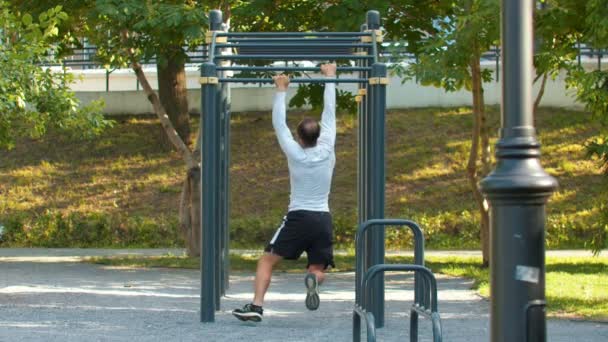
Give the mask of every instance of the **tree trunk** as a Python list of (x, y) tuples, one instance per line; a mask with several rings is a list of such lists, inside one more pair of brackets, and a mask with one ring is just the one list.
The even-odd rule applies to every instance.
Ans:
[(139, 64), (134, 62), (132, 67), (148, 99), (152, 104), (154, 109), (169, 140), (178, 152), (180, 152), (187, 168), (187, 174), (184, 182), (179, 211), (180, 227), (186, 246), (187, 252), (189, 256), (200, 256), (200, 167), (196, 162), (193, 154), (188, 147), (176, 132), (158, 97), (149, 84), (145, 75)]
[(192, 257), (199, 256), (201, 251), (200, 246), (201, 242), (200, 219), (200, 185), (200, 168), (197, 167), (189, 170), (183, 184), (182, 194), (180, 200), (180, 228), (185, 241), (188, 255)]
[[(127, 52), (131, 59), (131, 66), (147, 98), (152, 105), (157, 116), (166, 135), (173, 146), (181, 155), (186, 165), (187, 174), (182, 195), (182, 200), (180, 204), (180, 227), (183, 232), (187, 233), (183, 237), (187, 246), (187, 251), (190, 256), (200, 255), (200, 234), (200, 177), (200, 168), (199, 164), (195, 159), (193, 153), (188, 146), (176, 131), (159, 98), (150, 85), (139, 63), (136, 59), (132, 49), (128, 49)], [(183, 219), (183, 208), (188, 208), (190, 215), (189, 219)], [(127, 40), (129, 35), (129, 31), (125, 30), (122, 33), (123, 42)]]
[(544, 94), (548, 77), (548, 73), (546, 71), (542, 76), (542, 80), (540, 88), (534, 103), (533, 117), (534, 123), (535, 121), (537, 112), (540, 105), (540, 103)]
[(186, 80), (185, 65), (182, 58), (177, 58), (170, 56), (164, 56), (162, 59), (164, 63), (157, 63), (159, 97), (160, 101), (176, 131), (187, 146), (190, 145), (190, 129)]
[(151, 87), (139, 63), (133, 61), (132, 67), (140, 84), (141, 84), (143, 90), (154, 109), (155, 113), (159, 119), (162, 126), (167, 135), (169, 140), (175, 148), (182, 156), (186, 164), (188, 170), (193, 168), (198, 165), (195, 161), (192, 153), (188, 147), (177, 133), (163, 107), (157, 95)]
[(487, 203), (481, 192), (478, 184), (480, 176), (477, 167), (477, 163), (480, 146), (482, 151), (482, 171), (484, 175), (489, 173), (491, 164), (489, 137), (489, 129), (484, 107), (483, 88), (481, 73), (480, 58), (478, 54), (471, 58), (471, 64), (470, 64), (472, 79), (473, 113), (474, 121), (472, 139), (472, 144), (467, 167), (467, 174), (472, 191), (480, 213), (480, 236), (482, 251), (483, 263), (484, 267), (489, 265), (489, 208)]

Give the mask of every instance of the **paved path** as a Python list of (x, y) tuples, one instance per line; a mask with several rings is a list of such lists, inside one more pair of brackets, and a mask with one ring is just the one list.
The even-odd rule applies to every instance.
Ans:
[[(129, 255), (134, 256), (160, 256), (169, 254), (176, 255), (185, 255), (185, 249), (175, 248), (147, 249), (95, 249), (65, 248), (0, 248), (0, 261), (19, 262), (29, 261), (32, 262), (76, 262), (81, 260), (86, 257), (123, 256)], [(435, 251), (429, 250), (425, 250), (425, 256), (481, 256), (481, 252), (476, 250)], [(587, 250), (551, 250), (546, 252), (546, 256), (561, 257), (583, 257), (592, 256), (591, 252)], [(259, 254), (261, 250), (231, 250), (231, 253), (244, 254)], [(388, 251), (387, 255), (404, 255), (413, 256), (413, 251), (400, 251), (396, 252)], [(608, 250), (604, 250), (599, 254), (602, 256), (608, 256)], [(347, 254), (343, 251), (337, 251), (337, 253)]]
[[(239, 322), (230, 315), (229, 310), (250, 301), (252, 274), (232, 274), (229, 294), (222, 302), (222, 311), (217, 314), (217, 322), (212, 324), (198, 323), (198, 310), (199, 272), (191, 270), (114, 268), (75, 262), (55, 262), (9, 261), (5, 254), (0, 262), (0, 341), (130, 341), (349, 341), (351, 337), (351, 310), (354, 298), (352, 273), (332, 274), (328, 282), (322, 289), (322, 303), (319, 311), (311, 312), (305, 310), (302, 275), (278, 274), (274, 279), (266, 302), (265, 321), (257, 325)], [(443, 318), (445, 341), (488, 341), (488, 302), (475, 295), (468, 281), (455, 278), (439, 277), (440, 309)], [(387, 279), (387, 327), (379, 330), (380, 341), (408, 341), (406, 324), (409, 316), (405, 309), (413, 298), (411, 277), (391, 275)], [(608, 324), (562, 320), (550, 320), (548, 325), (549, 341), (608, 341)], [(429, 321), (421, 320), (421, 341), (430, 341)]]

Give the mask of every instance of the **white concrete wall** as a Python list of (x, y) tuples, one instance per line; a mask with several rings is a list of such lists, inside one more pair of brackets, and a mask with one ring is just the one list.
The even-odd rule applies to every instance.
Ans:
[[(77, 81), (73, 86), (77, 96), (85, 104), (94, 99), (103, 98), (106, 104), (105, 113), (114, 115), (127, 114), (147, 114), (152, 113), (152, 107), (141, 90), (136, 91), (136, 78), (131, 70), (117, 70), (110, 74), (109, 92), (104, 91), (106, 86), (106, 75), (104, 70), (74, 70)], [(471, 94), (467, 91), (449, 92), (433, 87), (426, 87), (411, 81), (402, 84), (400, 78), (392, 77), (388, 88), (387, 99), (387, 105), (389, 109), (393, 109), (417, 107), (438, 107), (471, 106)], [(267, 111), (271, 109), (271, 101), (273, 90), (270, 85), (252, 85), (230, 84), (232, 105), (233, 112), (250, 111)], [(561, 75), (555, 80), (549, 80), (545, 92), (541, 105), (550, 107), (583, 108), (581, 104), (576, 102), (573, 92), (565, 89), (565, 75)], [(200, 87), (198, 83), (198, 70), (189, 69), (187, 73), (187, 80), (190, 111), (195, 114), (200, 112)], [(486, 105), (496, 105), (500, 103), (500, 82), (494, 82), (484, 83)], [(154, 69), (144, 70), (151, 85), (156, 89), (157, 81), (156, 74)], [(339, 85), (340, 89), (355, 91), (356, 85)], [(534, 90), (534, 96), (536, 96), (540, 82), (536, 83)], [(296, 87), (294, 86), (289, 96), (293, 96)]]

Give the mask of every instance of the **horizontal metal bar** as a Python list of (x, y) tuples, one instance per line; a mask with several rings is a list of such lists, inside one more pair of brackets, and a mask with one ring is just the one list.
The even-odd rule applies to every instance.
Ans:
[[(367, 83), (369, 79), (353, 78), (297, 78), (289, 80), (292, 83)], [(274, 83), (274, 80), (270, 78), (220, 78), (219, 81), (221, 83)]]
[(296, 38), (298, 37), (290, 38), (279, 38), (269, 37), (267, 38), (229, 38), (227, 43), (242, 42), (301, 42), (306, 43), (319, 42), (323, 42), (327, 43), (332, 42), (360, 42), (362, 38), (358, 37), (342, 37), (322, 38), (324, 37), (316, 38)]
[[(253, 66), (228, 66), (224, 67), (217, 67), (218, 71), (258, 71), (290, 71), (313, 72), (320, 72), (320, 67), (296, 67), (298, 66), (291, 67), (269, 66), (265, 67)], [(371, 71), (371, 67), (338, 67), (336, 71), (346, 72)]]
[(65, 65), (99, 65), (100, 63), (96, 60), (64, 60), (60, 62), (64, 64)]
[(371, 36), (371, 32), (218, 32), (217, 36), (220, 37), (301, 37), (316, 36), (339, 37), (352, 37)]
[(219, 55), (215, 56), (215, 59), (226, 60), (248, 59), (283, 60), (317, 60), (322, 59), (322, 60), (351, 59), (373, 59), (373, 56), (369, 55), (304, 55), (306, 54), (298, 55), (276, 55), (271, 54), (267, 55)]
[(342, 47), (359, 48), (372, 47), (372, 43), (348, 43), (326, 42), (296, 42), (292, 43), (280, 42), (272, 42), (264, 41), (266, 42), (242, 43), (232, 43), (230, 42), (226, 44), (216, 44), (216, 48), (228, 48), (251, 47), (299, 47), (303, 48), (314, 47)]
[(300, 55), (304, 55), (308, 56), (313, 55), (351, 55), (354, 49), (344, 48), (320, 48), (310, 46), (312, 47), (290, 48), (282, 49), (278, 47), (270, 48), (238, 48), (236, 54), (239, 55), (269, 55), (278, 56), (281, 61), (280, 56)]

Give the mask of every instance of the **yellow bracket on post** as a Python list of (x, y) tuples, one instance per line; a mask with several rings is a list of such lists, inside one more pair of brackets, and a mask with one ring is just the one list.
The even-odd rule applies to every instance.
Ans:
[(367, 52), (365, 51), (357, 51), (359, 52), (354, 52), (353, 55), (362, 56), (366, 56), (367, 54)]
[(358, 91), (358, 95), (355, 96), (355, 101), (358, 103), (362, 102), (365, 95), (366, 97), (367, 93), (367, 90), (365, 89), (359, 89)]
[(199, 77), (199, 83), (202, 84), (219, 84), (219, 78), (217, 77)]
[(388, 85), (389, 83), (389, 78), (385, 77), (376, 77), (372, 78), (369, 78), (369, 84), (372, 85)]
[[(383, 32), (380, 30), (367, 30), (363, 32), (370, 33), (375, 33), (376, 37), (376, 42), (378, 43), (382, 43), (383, 41)], [(372, 43), (373, 41), (373, 36), (362, 36), (361, 38), (361, 42), (364, 43)]]
[[(206, 34), (205, 40), (206, 44), (211, 44), (213, 41), (213, 35), (215, 32), (219, 33), (224, 31), (207, 31)], [(215, 39), (215, 43), (227, 43), (227, 37), (220, 37), (216, 36)]]

